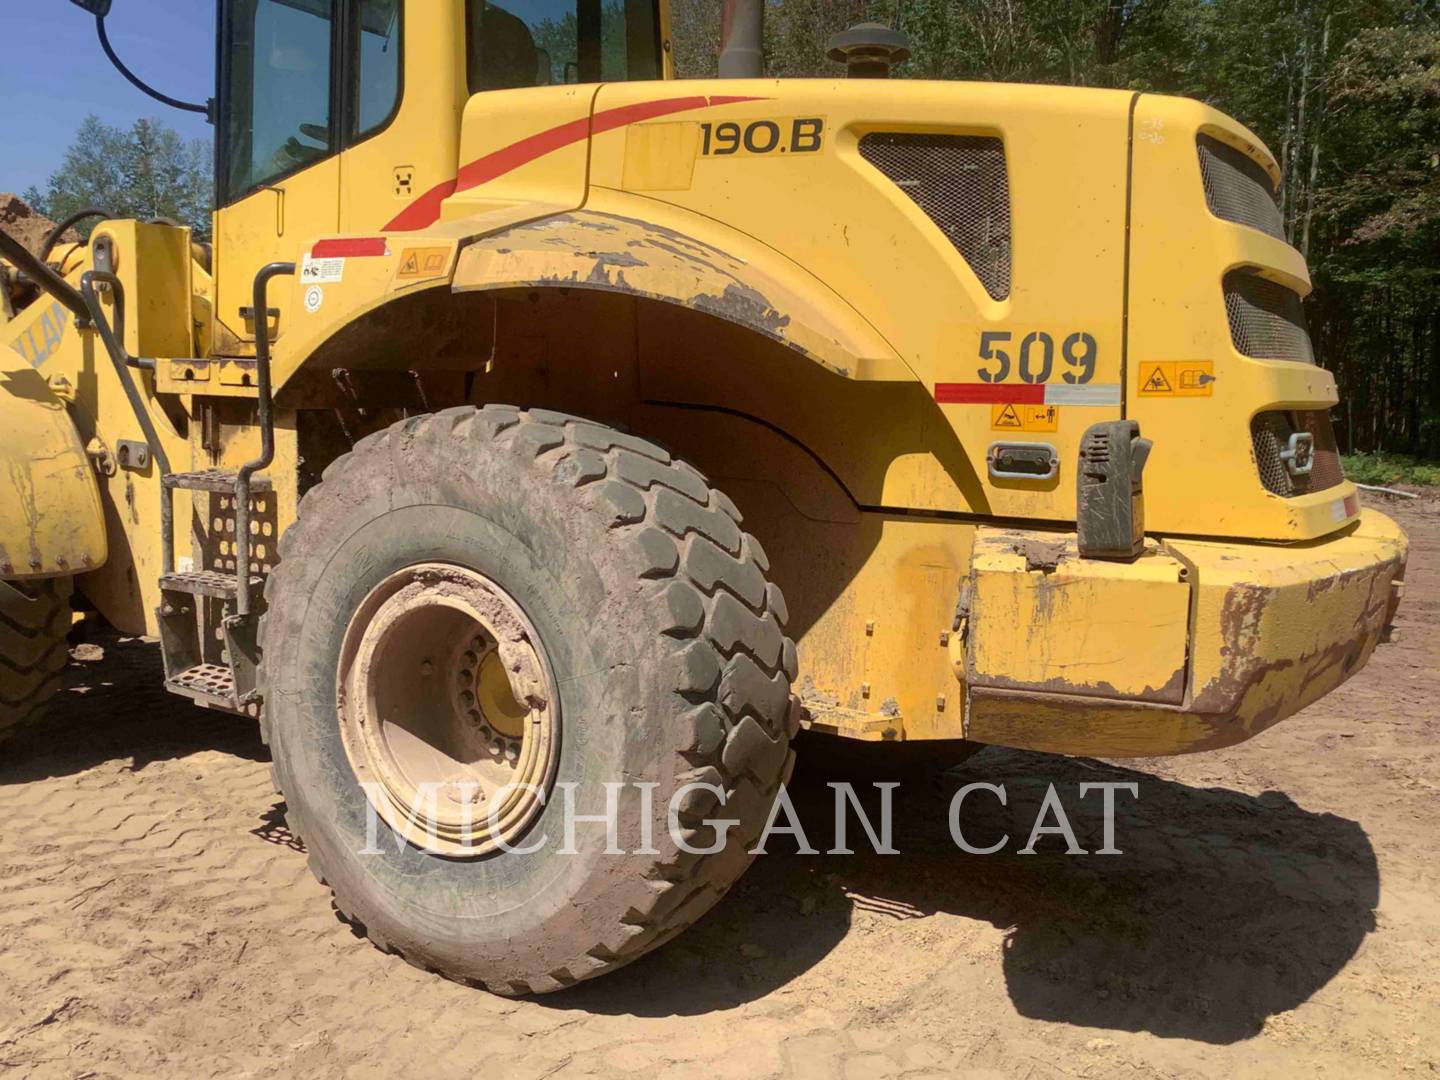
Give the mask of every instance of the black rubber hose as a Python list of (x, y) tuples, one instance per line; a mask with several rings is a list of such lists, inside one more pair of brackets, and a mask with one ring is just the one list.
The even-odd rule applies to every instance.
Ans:
[(81, 294), (43, 261), (39, 260), (14, 238), (0, 230), (0, 255), (8, 260), (34, 283), (71, 311), (75, 316), (79, 325), (88, 325), (90, 321), (90, 310)]
[(93, 217), (104, 219), (109, 219), (114, 216), (108, 211), (96, 207), (92, 207), (74, 213), (57, 225), (47, 234), (37, 257), (43, 262), (47, 262), (55, 245), (66, 231), (80, 222)]
[(98, 35), (102, 49), (112, 64), (135, 87), (156, 100), (173, 108), (200, 114), (210, 118), (210, 108), (208, 104), (203, 105), (181, 101), (155, 90), (133, 73), (129, 69), (120, 59), (114, 50), (109, 40), (105, 24), (105, 15), (96, 15)]

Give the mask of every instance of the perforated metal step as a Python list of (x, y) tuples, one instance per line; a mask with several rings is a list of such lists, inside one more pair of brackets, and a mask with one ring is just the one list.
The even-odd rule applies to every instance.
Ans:
[[(201, 471), (185, 473), (172, 473), (165, 477), (165, 484), (172, 488), (230, 494), (234, 492), (237, 474), (230, 471), (218, 469), (209, 469)], [(250, 479), (251, 494), (271, 491), (271, 480), (263, 475), (253, 475)]]
[(200, 664), (182, 671), (167, 681), (167, 689), (192, 699), (202, 704), (218, 706), (230, 710), (238, 710), (233, 676), (227, 667), (211, 664)]
[[(235, 575), (212, 571), (198, 571), (163, 575), (160, 580), (161, 591), (174, 591), (223, 599), (234, 599), (238, 592), (238, 581)], [(252, 593), (263, 586), (263, 577), (251, 576)]]

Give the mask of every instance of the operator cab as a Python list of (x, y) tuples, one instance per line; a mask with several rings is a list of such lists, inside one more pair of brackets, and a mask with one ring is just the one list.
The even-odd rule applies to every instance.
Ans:
[[(584, 121), (594, 95), (576, 95), (567, 85), (666, 78), (666, 0), (267, 0), (218, 0), (216, 98), (203, 104), (178, 101), (149, 86), (124, 65), (109, 42), (105, 25), (113, 0), (72, 0), (95, 16), (101, 45), (116, 68), (141, 91), (170, 106), (206, 115), (216, 125), (213, 314), (212, 352), (237, 355), (252, 353), (258, 318), (250, 299), (257, 272), (272, 262), (290, 260), (310, 237), (409, 230), (404, 209), (420, 202), (427, 213), (455, 188), (465, 127), (471, 148), (508, 138), (516, 102), (496, 100), (494, 112), (466, 108), (476, 95), (554, 87), (556, 98), (526, 103), (532, 111)], [(258, 316), (272, 339), (285, 332), (288, 297)]]
[[(249, 298), (255, 273), (270, 261), (294, 259), (297, 246), (313, 235), (366, 233), (390, 228), (405, 205), (452, 182), (459, 168), (461, 129), (466, 102), (479, 93), (553, 86), (559, 94), (567, 84), (663, 78), (661, 0), (318, 0), (220, 0), (217, 84), (216, 319), (229, 333), (216, 334), (221, 350), (247, 351), (255, 335), (255, 315)], [(284, 334), (286, 297), (281, 296), (267, 319), (272, 338)]]
[[(222, 2), (219, 77), (218, 206), (225, 206), (381, 132), (399, 109), (403, 90), (405, 7), (401, 0), (226, 0)], [(654, 0), (505, 0), (504, 4), (467, 0), (463, 3), (464, 81), (469, 94), (499, 89), (662, 78), (660, 12)]]

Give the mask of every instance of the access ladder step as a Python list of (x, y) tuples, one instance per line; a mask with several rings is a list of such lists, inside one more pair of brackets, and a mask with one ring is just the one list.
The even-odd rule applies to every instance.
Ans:
[(201, 663), (180, 672), (167, 680), (167, 690), (188, 697), (202, 705), (218, 707), (229, 710), (239, 710), (239, 703), (236, 697), (234, 676), (228, 667), (214, 664)]
[[(168, 474), (164, 479), (165, 485), (170, 488), (203, 491), (233, 495), (237, 478), (237, 473), (220, 469), (208, 469), (195, 472)], [(270, 492), (272, 483), (267, 477), (260, 475), (252, 475), (249, 481), (251, 494)]]
[[(160, 579), (161, 591), (170, 591), (230, 600), (238, 596), (238, 579), (236, 575), (207, 570), (163, 575)], [(253, 575), (250, 579), (252, 596), (263, 586), (263, 578)]]

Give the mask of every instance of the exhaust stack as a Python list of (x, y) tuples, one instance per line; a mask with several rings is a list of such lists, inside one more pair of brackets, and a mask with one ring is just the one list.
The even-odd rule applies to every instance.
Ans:
[(721, 38), (718, 73), (721, 78), (760, 78), (764, 76), (763, 38), (764, 0), (724, 0), (722, 11)]
[(848, 78), (888, 78), (892, 67), (908, 59), (910, 55), (908, 38), (904, 33), (881, 23), (865, 22), (833, 34), (828, 43), (827, 57), (833, 61), (846, 64)]

